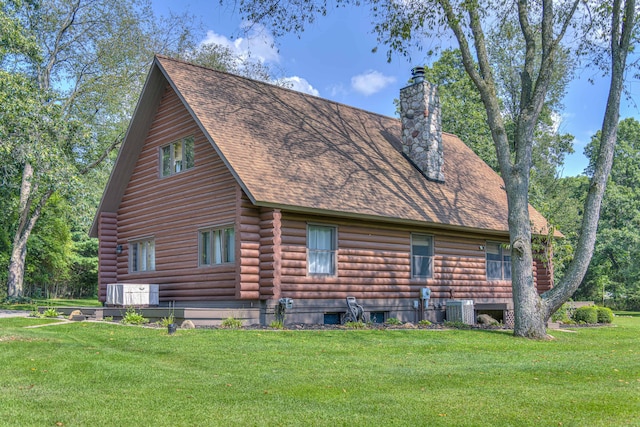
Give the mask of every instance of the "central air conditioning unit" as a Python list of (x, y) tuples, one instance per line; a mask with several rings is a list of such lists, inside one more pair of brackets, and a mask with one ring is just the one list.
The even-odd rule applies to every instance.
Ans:
[(475, 323), (474, 308), (474, 304), (473, 300), (446, 300), (446, 320), (453, 322), (462, 322), (466, 324), (472, 325)]
[(159, 284), (145, 284), (119, 283), (117, 284), (107, 284), (107, 291), (106, 306), (157, 306), (159, 303)]

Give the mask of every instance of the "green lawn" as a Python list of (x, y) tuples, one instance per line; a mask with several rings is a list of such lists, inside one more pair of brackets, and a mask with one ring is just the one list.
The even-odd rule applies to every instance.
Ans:
[(552, 331), (557, 339), (546, 342), (517, 339), (503, 331), (383, 330), (284, 331), (258, 330), (180, 330), (170, 337), (165, 330), (125, 326), (109, 323), (69, 323), (27, 328), (52, 322), (48, 319), (0, 319), (0, 424), (14, 426), (180, 426), (313, 425), (418, 426), (451, 425), (488, 426), (640, 426), (640, 317), (617, 317), (614, 327), (576, 329), (576, 333)]
[(0, 303), (0, 309), (17, 310), (35, 310), (38, 306), (65, 307), (100, 307), (101, 303), (96, 299), (48, 299), (44, 300), (33, 300), (32, 304), (27, 303), (13, 304)]

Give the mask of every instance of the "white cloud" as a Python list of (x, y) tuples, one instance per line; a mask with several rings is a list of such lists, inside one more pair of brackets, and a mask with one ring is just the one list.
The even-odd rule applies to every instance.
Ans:
[(285, 77), (278, 80), (278, 83), (286, 87), (300, 92), (305, 93), (316, 96), (319, 96), (319, 91), (312, 86), (307, 80), (301, 77), (297, 76), (293, 76), (289, 77)]
[(281, 60), (278, 50), (275, 46), (274, 40), (270, 34), (261, 26), (255, 24), (253, 25), (243, 25), (246, 32), (246, 37), (241, 37), (234, 39), (230, 39), (223, 35), (218, 34), (211, 30), (207, 31), (207, 35), (200, 43), (201, 45), (208, 44), (218, 44), (226, 47), (241, 58), (250, 58), (261, 63), (277, 63)]
[(362, 74), (357, 75), (351, 78), (351, 85), (354, 90), (366, 96), (368, 96), (378, 92), (396, 81), (396, 78), (392, 76), (386, 76), (379, 72), (374, 70), (370, 70)]

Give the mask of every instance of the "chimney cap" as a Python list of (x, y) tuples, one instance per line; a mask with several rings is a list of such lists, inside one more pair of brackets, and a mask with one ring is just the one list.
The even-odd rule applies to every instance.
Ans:
[(424, 67), (420, 66), (416, 66), (418, 67), (413, 67), (411, 70), (412, 78), (414, 83), (419, 83), (424, 81), (424, 73), (425, 75)]

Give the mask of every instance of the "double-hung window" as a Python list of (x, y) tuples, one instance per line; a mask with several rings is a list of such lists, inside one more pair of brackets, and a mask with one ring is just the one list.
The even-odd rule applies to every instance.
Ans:
[(502, 245), (504, 244), (495, 242), (486, 242), (486, 274), (488, 280), (511, 280), (511, 261), (510, 250)]
[(411, 272), (412, 278), (430, 278), (433, 274), (433, 236), (421, 234), (412, 233), (411, 238)]
[(161, 177), (167, 177), (191, 168), (194, 166), (194, 138), (191, 136), (173, 142), (162, 147), (160, 152), (161, 172)]
[(130, 272), (136, 272), (151, 271), (155, 270), (155, 243), (153, 238), (147, 238), (129, 242), (130, 251), (129, 254), (130, 259), (129, 260)]
[(337, 233), (337, 227), (308, 224), (307, 242), (308, 262), (308, 275), (336, 275)]
[(225, 227), (204, 229), (199, 231), (199, 265), (203, 266), (208, 265), (213, 265), (227, 263), (231, 263), (235, 261), (235, 231), (232, 226)]

